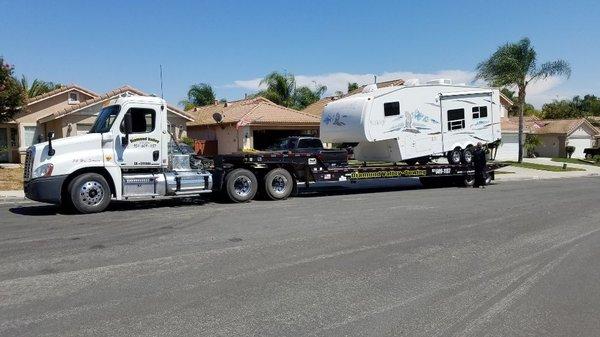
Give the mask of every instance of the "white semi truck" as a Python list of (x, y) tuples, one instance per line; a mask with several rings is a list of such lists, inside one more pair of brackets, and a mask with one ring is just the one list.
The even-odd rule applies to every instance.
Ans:
[(426, 163), (433, 157), (446, 157), (451, 164), (470, 163), (472, 159), (472, 151), (477, 143), (491, 143), (501, 139), (500, 118), (500, 95), (497, 89), (484, 88), (461, 85), (454, 85), (448, 80), (442, 80), (420, 85), (402, 86), (379, 88), (373, 85), (365, 87), (364, 92), (331, 102), (324, 109), (320, 132), (321, 139), (325, 142), (338, 143), (357, 143), (354, 152), (356, 160), (373, 161), (402, 161), (413, 164), (417, 162)]
[[(83, 213), (104, 211), (112, 200), (136, 200), (163, 197), (177, 197), (194, 196), (211, 192), (218, 192), (233, 202), (248, 202), (259, 193), (268, 199), (277, 200), (285, 199), (295, 192), (299, 183), (303, 183), (307, 188), (311, 182), (353, 182), (358, 180), (406, 177), (418, 177), (426, 185), (442, 182), (458, 182), (469, 185), (473, 180), (473, 169), (467, 165), (450, 165), (434, 164), (410, 166), (406, 165), (349, 165), (345, 151), (323, 149), (312, 141), (304, 139), (293, 139), (297, 144), (312, 143), (307, 147), (298, 146), (273, 151), (253, 153), (235, 153), (217, 156), (208, 165), (204, 160), (195, 165), (189, 164), (194, 155), (178, 153), (170, 145), (174, 140), (168, 131), (166, 102), (159, 97), (123, 95), (110, 101), (100, 112), (89, 133), (55, 140), (50, 132), (47, 142), (36, 144), (27, 149), (24, 171), (24, 191), (28, 199), (67, 206)], [(492, 172), (501, 165), (491, 165), (487, 169)]]

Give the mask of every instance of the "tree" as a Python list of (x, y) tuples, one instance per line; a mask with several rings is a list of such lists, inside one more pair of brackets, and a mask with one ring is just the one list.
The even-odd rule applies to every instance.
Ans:
[(187, 95), (187, 99), (180, 101), (179, 104), (184, 107), (184, 110), (188, 110), (192, 109), (196, 107), (206, 106), (214, 103), (215, 99), (215, 95), (213, 90), (210, 84), (202, 83), (192, 85), (188, 91)]
[(480, 63), (477, 67), (477, 74), (476, 78), (484, 80), (493, 86), (502, 87), (516, 87), (518, 92), (517, 100), (519, 116), (519, 127), (518, 140), (519, 148), (518, 161), (522, 163), (524, 117), (526, 93), (528, 85), (538, 80), (547, 78), (553, 76), (563, 76), (570, 77), (571, 69), (568, 63), (563, 60), (558, 60), (544, 63), (537, 67), (537, 56), (535, 51), (528, 38), (524, 38), (516, 43), (508, 43), (499, 47), (495, 53), (488, 59)]
[(351, 92), (358, 89), (359, 87), (357, 83), (355, 82), (350, 83), (350, 82), (348, 83), (347, 92)]
[(32, 82), (31, 87), (28, 83), (28, 81), (25, 76), (22, 76), (20, 83), (21, 86), (26, 93), (28, 98), (32, 98), (62, 87), (62, 85), (57, 83), (44, 81), (42, 80), (36, 79)]
[(298, 110), (301, 110), (305, 108), (309, 105), (316, 102), (321, 99), (321, 96), (327, 91), (327, 87), (322, 85), (318, 85), (313, 91), (309, 87), (303, 86), (296, 89), (294, 93), (294, 103), (292, 107)]
[(537, 135), (531, 134), (527, 134), (526, 137), (524, 146), (528, 157), (535, 157), (535, 149), (542, 144), (541, 140), (540, 139)]
[(3, 58), (0, 56), (0, 122), (5, 122), (11, 120), (21, 107), (25, 105), (26, 101), (26, 94), (13, 74), (14, 68), (10, 65), (5, 63)]
[(294, 74), (282, 74), (276, 71), (267, 75), (260, 83), (261, 85), (266, 84), (266, 89), (259, 92), (256, 96), (262, 96), (279, 105), (300, 110), (304, 109), (307, 106), (319, 100), (326, 91), (328, 87), (315, 84), (316, 88), (313, 90), (306, 86), (303, 86), (296, 88), (296, 82)]
[(294, 104), (294, 96), (296, 84), (295, 77), (291, 74), (282, 74), (276, 71), (274, 71), (266, 76), (263, 80), (260, 81), (260, 85), (266, 84), (266, 89), (258, 93), (259, 96), (262, 96), (277, 104), (287, 107), (292, 107)]
[(571, 99), (555, 100), (553, 102), (544, 104), (542, 108), (542, 117), (550, 119), (579, 118), (591, 116), (600, 116), (600, 99), (593, 95), (585, 95), (583, 98), (579, 96), (575, 96)]

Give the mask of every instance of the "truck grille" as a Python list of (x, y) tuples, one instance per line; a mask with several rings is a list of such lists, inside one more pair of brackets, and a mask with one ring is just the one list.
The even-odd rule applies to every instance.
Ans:
[(34, 157), (33, 148), (29, 148), (26, 150), (26, 154), (24, 166), (24, 178), (23, 176), (24, 181), (28, 181), (31, 177), (32, 173), (32, 169)]

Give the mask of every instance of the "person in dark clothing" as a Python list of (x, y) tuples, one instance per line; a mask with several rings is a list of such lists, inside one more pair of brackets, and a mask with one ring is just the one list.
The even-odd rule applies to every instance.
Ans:
[(486, 154), (481, 142), (479, 142), (476, 147), (473, 153), (473, 161), (475, 173), (475, 181), (473, 187), (476, 188), (485, 188), (486, 178)]

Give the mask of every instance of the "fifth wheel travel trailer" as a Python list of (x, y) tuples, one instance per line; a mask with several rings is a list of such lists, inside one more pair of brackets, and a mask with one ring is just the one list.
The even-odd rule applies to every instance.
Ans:
[(323, 142), (336, 143), (357, 143), (354, 149), (355, 159), (362, 161), (382, 161), (416, 163), (425, 163), (434, 157), (446, 157), (451, 164), (471, 163), (473, 147), (479, 142), (486, 144), (501, 139), (500, 118), (500, 95), (497, 89), (485, 88), (462, 85), (453, 85), (449, 80), (438, 80), (419, 85), (378, 88), (374, 85), (369, 85), (360, 93), (333, 101), (325, 107), (321, 122), (320, 137)]

